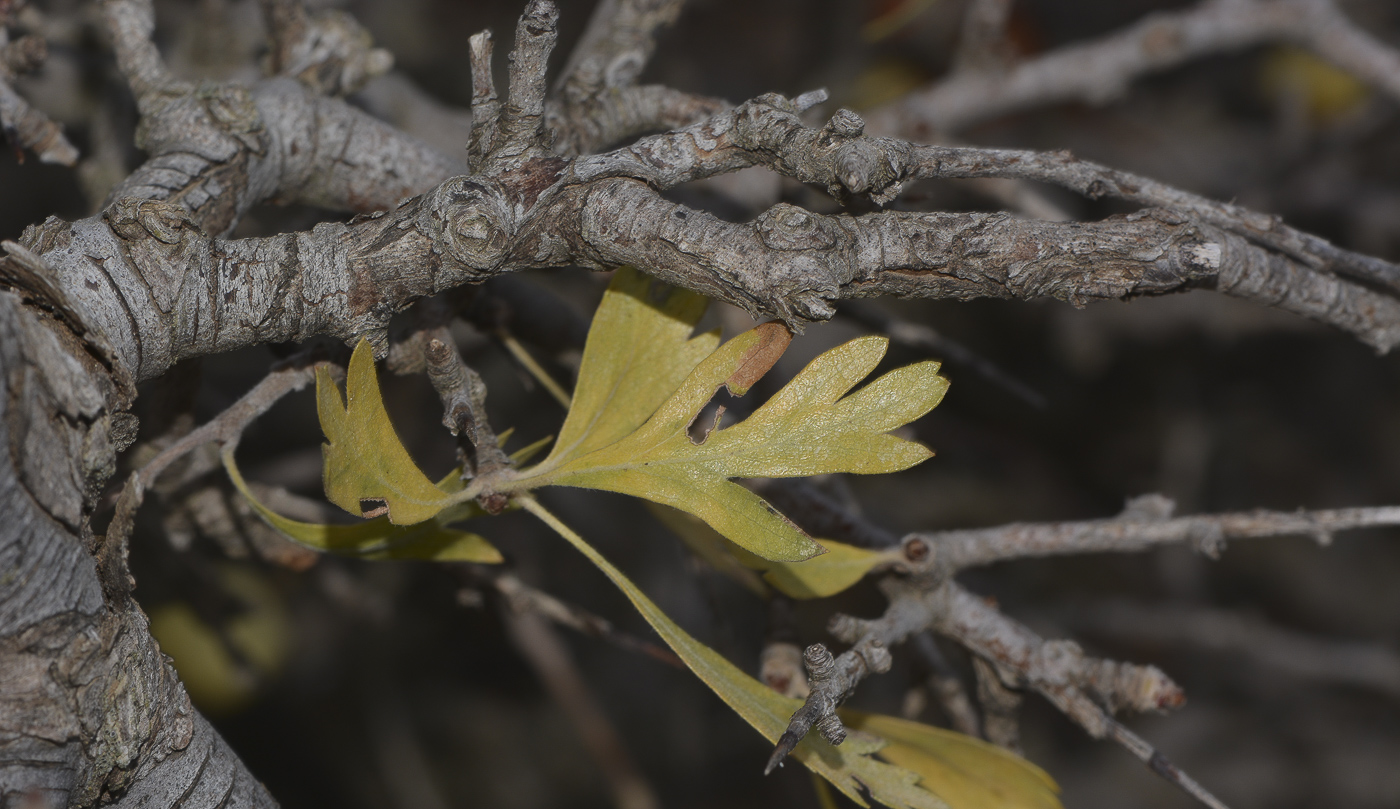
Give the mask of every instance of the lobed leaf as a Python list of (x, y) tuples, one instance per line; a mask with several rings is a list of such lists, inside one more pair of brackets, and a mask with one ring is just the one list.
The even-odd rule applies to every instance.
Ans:
[(317, 398), (319, 419), (325, 436), (323, 477), (327, 499), (354, 515), (372, 518), (384, 515), (395, 525), (410, 525), (428, 520), (453, 503), (452, 494), (435, 485), (416, 465), (398, 437), (383, 405), (371, 345), (363, 337), (355, 348), (346, 375), (346, 396), (344, 401), (327, 368), (317, 369)]
[[(808, 734), (791, 755), (827, 780), (858, 805), (867, 807), (866, 796), (895, 809), (1058, 809), (1054, 783), (1037, 767), (993, 746), (959, 734), (891, 718), (852, 713), (854, 730), (843, 744), (834, 747), (816, 734)], [(770, 742), (776, 743), (802, 701), (781, 696), (684, 631), (623, 574), (579, 536), (531, 498), (521, 498), (523, 507), (553, 527), (602, 571), (619, 588), (676, 654), (725, 702)], [(916, 766), (906, 767), (894, 758), (912, 762)], [(985, 802), (991, 796), (1000, 802)]]
[(547, 462), (520, 477), (544, 477), (538, 483), (601, 489), (634, 495), (696, 515), (739, 546), (768, 560), (797, 561), (820, 554), (823, 549), (762, 499), (728, 479), (736, 477), (782, 477), (844, 472), (868, 474), (904, 470), (933, 454), (921, 445), (886, 433), (932, 410), (948, 388), (936, 362), (923, 362), (888, 373), (852, 395), (845, 395), (876, 368), (889, 342), (879, 337), (859, 338), (820, 355), (775, 396), (741, 424), (712, 431), (699, 445), (692, 441), (687, 429), (722, 384), (740, 396), (770, 366), (790, 335), (783, 326), (770, 322), (729, 340), (704, 359), (640, 427), (613, 442), (587, 453)]
[[(409, 559), (487, 563), (499, 563), (504, 560), (499, 551), (485, 539), (477, 534), (446, 528), (446, 524), (485, 514), (475, 503), (460, 504), (439, 512), (436, 519), (409, 526), (395, 526), (384, 516), (353, 525), (334, 525), (302, 522), (285, 517), (271, 510), (253, 495), (236, 464), (231, 449), (223, 452), (223, 463), (234, 485), (266, 522), (288, 538), (319, 551), (372, 559)], [(450, 489), (459, 476), (454, 471), (440, 484)]]
[(1059, 809), (1058, 788), (1053, 779), (1041, 769), (1004, 749), (978, 739), (949, 730), (893, 717), (842, 709), (840, 716), (849, 730), (874, 734), (888, 742), (876, 755), (888, 762), (919, 774), (923, 785), (935, 792), (953, 809)]
[(553, 451), (543, 464), (555, 465), (607, 445), (634, 431), (671, 395), (692, 369), (720, 344), (717, 330), (690, 337), (709, 301), (696, 293), (659, 282), (627, 265), (616, 270), (590, 327), (570, 408)]

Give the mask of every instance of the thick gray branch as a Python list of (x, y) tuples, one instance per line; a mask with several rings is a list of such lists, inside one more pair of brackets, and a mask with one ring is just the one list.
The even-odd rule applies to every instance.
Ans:
[(88, 353), (60, 321), (38, 318), (11, 293), (0, 293), (0, 492), (0, 570), (0, 664), (5, 686), (0, 693), (0, 804), (48, 806), (171, 806), (184, 794), (211, 806), (272, 807), (271, 798), (194, 708), (147, 629), (145, 617), (127, 595), (124, 524), (117, 519), (105, 537), (93, 537), (88, 521), (90, 505), (115, 467), (115, 454), (134, 438), (134, 423), (121, 412), (129, 398), (100, 360), (100, 352)]

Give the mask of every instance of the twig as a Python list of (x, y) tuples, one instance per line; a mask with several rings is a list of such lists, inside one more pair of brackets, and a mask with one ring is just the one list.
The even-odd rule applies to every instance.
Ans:
[(1266, 42), (1298, 43), (1396, 98), (1400, 98), (1400, 55), (1353, 24), (1328, 0), (1209, 0), (1185, 11), (1157, 13), (1099, 40), (1064, 47), (1007, 69), (965, 70), (870, 114), (873, 129), (927, 140), (934, 132), (954, 132), (999, 116), (1066, 101), (1083, 101), (1100, 104), (1120, 97), (1135, 77), (1159, 72), (1209, 54), (1238, 50)]
[(500, 447), (496, 434), (488, 421), (485, 407), (486, 387), (479, 374), (465, 363), (447, 324), (452, 312), (440, 298), (421, 302), (418, 308), (418, 328), (407, 337), (391, 346), (387, 366), (397, 374), (424, 372), (440, 398), (444, 414), (442, 422), (458, 439), (464, 474), (484, 475), (509, 466), (512, 462)]
[(194, 449), (211, 442), (226, 444), (237, 442), (248, 425), (266, 412), (285, 395), (302, 389), (314, 380), (317, 367), (327, 363), (323, 360), (313, 360), (309, 354), (303, 354), (277, 366), (238, 400), (214, 418), (189, 433), (156, 455), (137, 472), (134, 479), (141, 490), (148, 489), (169, 465)]
[(498, 337), (516, 360), (544, 387), (549, 394), (567, 410), (571, 403), (571, 398), (568, 392), (554, 380), (515, 337), (508, 333), (500, 332)]
[(509, 80), (508, 99), (502, 111), (498, 125), (503, 142), (498, 148), (511, 157), (541, 153), (548, 144), (544, 143), (544, 119), (547, 84), (545, 76), (547, 60), (557, 40), (558, 9), (551, 0), (530, 0), (517, 24), (515, 42), (509, 57)]
[[(907, 558), (923, 558), (924, 563), (911, 565), (911, 569), (930, 569), (936, 566), (951, 572), (1008, 559), (1097, 552), (1138, 552), (1166, 543), (1190, 542), (1203, 553), (1216, 557), (1228, 540), (1288, 536), (1310, 536), (1326, 546), (1336, 531), (1400, 525), (1400, 506), (1288, 512), (1258, 511), (1171, 518), (1172, 502), (1156, 494), (1131, 500), (1123, 515), (1111, 519), (1055, 523), (1017, 523), (985, 529), (911, 533), (904, 540)], [(924, 550), (911, 554), (908, 550), (911, 543), (926, 543)]]
[(1131, 752), (1148, 766), (1152, 771), (1180, 788), (1202, 804), (1213, 809), (1229, 809), (1226, 805), (1173, 763), (1163, 754), (1146, 741), (1116, 721), (1106, 718), (1109, 736)]
[(949, 581), (947, 587), (948, 609), (935, 629), (960, 642), (997, 667), (998, 679), (1010, 674), (1043, 696), (1095, 738), (1110, 738), (1124, 746), (1159, 775), (1213, 809), (1224, 809), (1224, 805), (1152, 746), (1112, 719), (1111, 714), (1122, 707), (1160, 711), (1181, 706), (1185, 699), (1180, 689), (1155, 667), (1144, 667), (1089, 658), (1071, 641), (1045, 641), (1025, 627), (1003, 615), (987, 603)]

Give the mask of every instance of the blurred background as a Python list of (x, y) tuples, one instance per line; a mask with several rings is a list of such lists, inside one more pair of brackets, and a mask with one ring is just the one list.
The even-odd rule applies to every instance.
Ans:
[[(901, 475), (823, 481), (827, 490), (892, 532), (1109, 517), (1131, 496), (1160, 491), (1184, 513), (1384, 505), (1400, 502), (1400, 357), (1382, 357), (1340, 332), (1208, 292), (1075, 309), (1063, 303), (878, 301), (878, 312), (931, 327), (978, 358), (944, 366), (953, 387), (942, 405), (911, 428), (938, 456)], [(138, 597), (199, 704), (285, 807), (605, 807), (612, 799), (590, 752), (503, 624), (501, 599), (484, 579), (454, 567), (311, 557), (276, 544), (215, 472), (147, 504), (133, 548)], [(1179, 546), (1142, 554), (1022, 561), (973, 572), (963, 582), (1045, 636), (1075, 638), (1093, 654), (1158, 665), (1184, 686), (1189, 702), (1176, 714), (1124, 720), (1232, 807), (1400, 806), (1400, 548), (1395, 530), (1344, 533), (1328, 548), (1304, 538), (1236, 542), (1215, 562)], [(1395, 103), (1300, 50), (1272, 45), (1208, 57), (1133, 82), (1123, 96), (1102, 105), (1061, 104), (998, 118), (957, 132), (963, 143), (1060, 150), (1273, 214), (1352, 249), (1400, 261), (1400, 115)], [(818, 111), (873, 109), (937, 80), (950, 68), (966, 4), (957, 0), (691, 0), (643, 78), (730, 101), (828, 87), (833, 99)], [(818, 799), (798, 766), (762, 777), (769, 746), (684, 669), (562, 629), (557, 637), (664, 807), (815, 807)], [(62, 123), (86, 159), (74, 170), (0, 154), (0, 238), (15, 239), (26, 224), (91, 214), (116, 180), (142, 159), (131, 140), (136, 117), (90, 3), (52, 0), (26, 12), (49, 38), (49, 63), (18, 86), (35, 105)], [(494, 427), (516, 427), (510, 450), (557, 431), (564, 412), (504, 349), (503, 334), (518, 338), (555, 378), (571, 385), (588, 320), (608, 278), (566, 269), (491, 282), (455, 329), (466, 358), (487, 380)], [(487, 26), (508, 43), (520, 2), (436, 0), (342, 2), (397, 59), (397, 69), (352, 100), (447, 149), (462, 148), (470, 89), (466, 37)], [(640, 503), (604, 493), (557, 490), (542, 497), (695, 635), (755, 672), (768, 610), (758, 597), (700, 565)], [(1194, 803), (1110, 742), (1095, 742), (1037, 697), (1027, 696), (1021, 725), (1027, 756), (1060, 781), (1066, 807), (1188, 807)], [(188, 78), (256, 78), (263, 44), (254, 0), (160, 1), (158, 37), (175, 70)], [(654, 636), (592, 565), (520, 513), (472, 526), (502, 549), (520, 580), (604, 617), (639, 639)], [(286, 399), (245, 434), (239, 458), (248, 479), (310, 497), (320, 492), (320, 435), (309, 390)], [(158, 437), (190, 402), (200, 423), (230, 405), (291, 347), (270, 347), (205, 360), (143, 390), (143, 437)], [(1132, 0), (1015, 0), (1008, 41), (1020, 59), (1105, 35), (1151, 13), (1189, 4)], [(455, 462), (436, 398), (424, 377), (385, 378), (385, 396), (400, 434), (429, 474), (444, 474)], [(677, 190), (676, 200), (747, 220), (779, 199), (829, 213), (838, 207), (821, 192), (759, 172)], [(832, 612), (878, 616), (884, 601), (869, 582), (837, 598), (797, 606), (798, 643), (832, 642), (823, 629)], [(893, 672), (865, 681), (854, 705), (897, 714), (926, 674), (913, 655), (896, 652)], [(766, 395), (820, 351), (866, 331), (853, 317), (809, 328), (752, 398)], [(913, 186), (896, 205), (909, 210), (1001, 210), (983, 187), (944, 181)], [(240, 225), (239, 237), (302, 229), (335, 215), (306, 208), (264, 208)], [(1400, 4), (1359, 0), (1344, 11), (1375, 36), (1400, 45)], [(1093, 219), (1127, 210), (1040, 188), (1069, 217)], [(561, 0), (560, 65), (594, 4)], [(752, 325), (745, 314), (717, 306), (706, 321), (736, 332)], [(895, 345), (885, 368), (941, 355)], [(950, 645), (944, 650), (965, 673), (968, 660)], [(944, 724), (936, 706), (919, 718)]]

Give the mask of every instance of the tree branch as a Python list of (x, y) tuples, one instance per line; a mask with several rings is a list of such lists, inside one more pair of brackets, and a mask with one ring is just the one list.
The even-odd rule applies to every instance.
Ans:
[(1008, 68), (994, 64), (990, 69), (957, 71), (927, 89), (909, 95), (870, 114), (873, 129), (927, 140), (939, 132), (955, 132), (1000, 116), (1070, 100), (1100, 105), (1121, 97), (1135, 77), (1160, 72), (1201, 57), (1271, 42), (1293, 43), (1309, 49), (1393, 97), (1400, 100), (1400, 55), (1350, 22), (1330, 0), (1208, 0), (1186, 11), (1157, 12), (1126, 28), (1095, 41), (1067, 46)]
[[(1216, 558), (1229, 540), (1289, 536), (1309, 536), (1326, 546), (1335, 532), (1371, 527), (1400, 525), (1400, 506), (1288, 512), (1259, 511), (1171, 518), (1174, 503), (1158, 494), (1132, 499), (1122, 515), (1111, 519), (1056, 523), (1020, 523), (982, 529), (913, 533), (904, 538), (906, 557), (926, 560), (910, 569), (919, 570), (941, 569), (950, 572), (1009, 559), (1098, 552), (1140, 552), (1161, 544), (1188, 542), (1205, 554)], [(913, 543), (924, 543), (923, 551), (911, 554), (909, 549)]]

